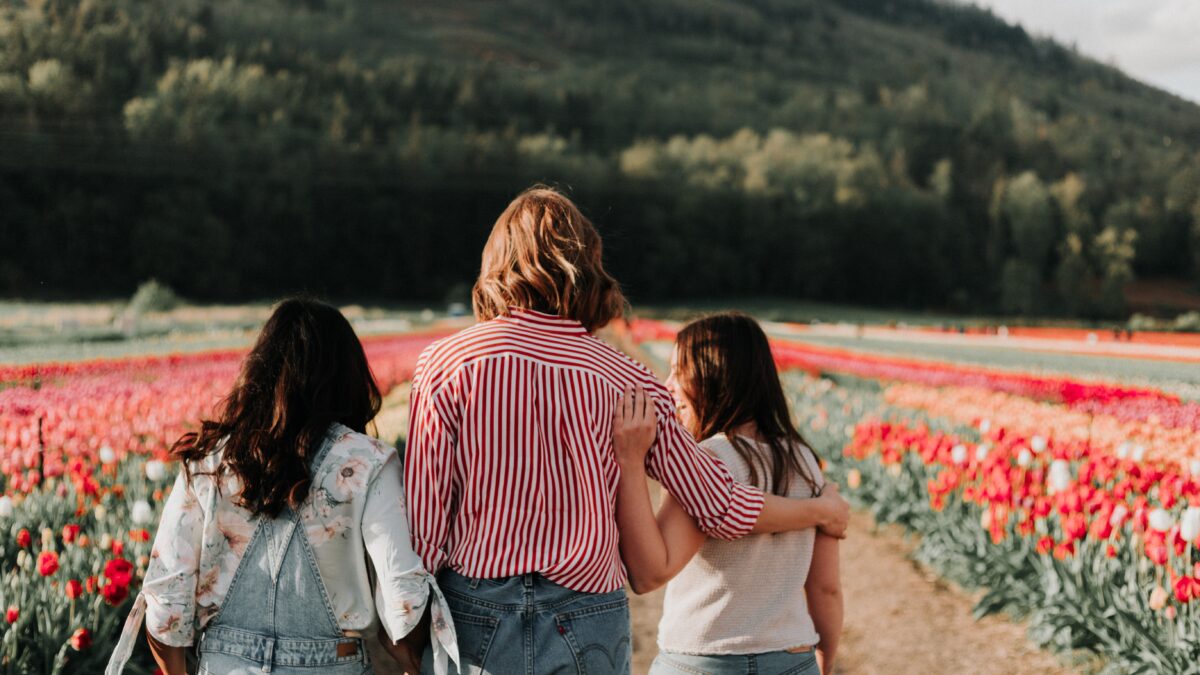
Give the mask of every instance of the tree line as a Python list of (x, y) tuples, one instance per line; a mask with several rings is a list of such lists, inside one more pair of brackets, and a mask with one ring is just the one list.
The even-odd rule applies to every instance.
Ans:
[(382, 301), (436, 301), (473, 278), (489, 225), (514, 193), (536, 181), (568, 189), (601, 227), (610, 264), (637, 300), (773, 295), (861, 303), (1099, 317), (1123, 315), (1125, 286), (1136, 277), (1196, 278), (1200, 272), (1200, 133), (1194, 107), (974, 9), (910, 0), (873, 14), (865, 0), (821, 1), (551, 3), (537, 0), (456, 3), (452, 12), (433, 3), (113, 0), (40, 0), (0, 5), (0, 294), (29, 297), (125, 295), (142, 280), (154, 276), (195, 300), (234, 300), (299, 290)]

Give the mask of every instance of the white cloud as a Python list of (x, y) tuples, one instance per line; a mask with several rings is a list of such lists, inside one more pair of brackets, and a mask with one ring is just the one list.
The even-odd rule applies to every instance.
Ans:
[(1114, 63), (1133, 76), (1196, 101), (1200, 101), (1200, 0), (975, 0), (976, 4), (992, 9), (999, 16), (1022, 25), (1033, 34), (1052, 36), (1061, 42), (1076, 45), (1081, 52), (1102, 61)]

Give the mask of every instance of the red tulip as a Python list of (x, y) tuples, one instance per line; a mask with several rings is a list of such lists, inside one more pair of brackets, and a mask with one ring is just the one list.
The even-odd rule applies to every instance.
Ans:
[(17, 545), (21, 548), (27, 548), (31, 545), (32, 539), (29, 529), (21, 528), (17, 534), (16, 541)]
[(68, 524), (63, 527), (62, 536), (63, 542), (66, 544), (70, 544), (74, 543), (80, 531), (80, 526), (76, 524)]
[(57, 553), (53, 551), (42, 551), (39, 555), (37, 561), (37, 566), (39, 573), (44, 577), (53, 575), (59, 568), (59, 557)]
[(95, 593), (98, 588), (98, 579), (95, 575), (87, 577), (85, 583), (85, 587), (88, 593)]
[(1045, 555), (1051, 552), (1054, 546), (1054, 542), (1052, 538), (1048, 536), (1042, 536), (1038, 541), (1036, 549), (1039, 554)]
[(1181, 603), (1187, 603), (1196, 598), (1200, 598), (1200, 579), (1188, 576), (1181, 576), (1175, 581), (1174, 588), (1174, 593), (1177, 600)]
[(15, 623), (19, 619), (20, 613), (19, 609), (14, 605), (7, 607), (6, 614), (6, 619), (7, 623), (11, 624)]
[(69, 640), (70, 646), (77, 651), (82, 651), (91, 647), (92, 643), (92, 637), (90, 632), (85, 628), (80, 627), (75, 631)]
[(108, 604), (114, 606), (118, 606), (125, 601), (129, 594), (129, 587), (126, 585), (122, 585), (111, 581), (100, 589), (101, 595)]
[(109, 581), (121, 586), (128, 586), (132, 580), (133, 564), (123, 558), (116, 558), (107, 562), (104, 569), (103, 574)]
[(83, 593), (83, 586), (79, 580), (71, 579), (66, 583), (65, 592), (68, 598), (72, 600), (78, 599)]

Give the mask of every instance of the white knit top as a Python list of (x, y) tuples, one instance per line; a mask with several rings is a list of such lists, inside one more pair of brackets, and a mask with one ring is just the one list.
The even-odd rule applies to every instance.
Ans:
[[(690, 562), (667, 586), (658, 636), (659, 650), (676, 653), (709, 655), (762, 653), (818, 644), (820, 640), (808, 611), (804, 586), (811, 563), (816, 529), (793, 532), (752, 535), (733, 541), (709, 539)], [(723, 460), (736, 480), (749, 483), (749, 469), (726, 436), (718, 435), (700, 444)], [(789, 483), (788, 496), (802, 498), (815, 496), (802, 476), (793, 476)], [(802, 457), (820, 486), (824, 480), (812, 451), (803, 447)], [(766, 453), (770, 448), (747, 438), (752, 447)]]

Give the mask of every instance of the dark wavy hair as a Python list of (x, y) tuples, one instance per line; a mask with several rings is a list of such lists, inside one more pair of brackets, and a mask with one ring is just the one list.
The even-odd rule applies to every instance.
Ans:
[[(707, 439), (719, 433), (726, 434), (734, 448), (749, 468), (751, 484), (779, 495), (786, 495), (792, 476), (799, 476), (817, 493), (821, 490), (801, 454), (803, 446), (814, 452), (793, 424), (766, 334), (753, 318), (739, 312), (725, 312), (696, 320), (686, 325), (676, 337), (676, 368), (678, 381), (694, 410), (695, 428), (689, 430), (697, 439)], [(733, 431), (747, 422), (753, 422), (770, 451), (765, 454)]]
[(241, 480), (241, 492), (235, 503), (256, 515), (278, 516), (286, 506), (298, 508), (307, 496), (311, 481), (311, 462), (331, 425), (336, 422), (362, 433), (379, 412), (382, 398), (358, 337), (345, 317), (335, 307), (303, 297), (281, 301), (265, 324), (251, 352), (245, 357), (237, 383), (221, 405), (217, 420), (203, 420), (199, 431), (185, 434), (172, 446), (172, 454), (183, 462), (189, 482), (192, 477), (187, 463), (204, 459), (219, 448), (223, 449), (217, 475), (228, 471)]

